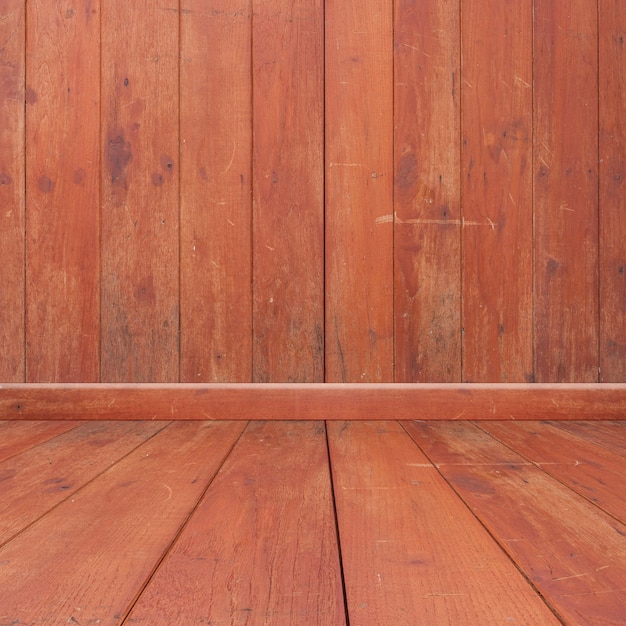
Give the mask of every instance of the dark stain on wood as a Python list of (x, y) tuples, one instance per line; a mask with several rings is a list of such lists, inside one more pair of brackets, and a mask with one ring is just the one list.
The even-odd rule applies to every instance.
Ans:
[(38, 187), (41, 192), (46, 193), (50, 193), (54, 190), (55, 186), (55, 182), (48, 177), (44, 175), (38, 179)]
[(127, 172), (128, 166), (132, 158), (131, 144), (125, 138), (124, 129), (116, 128), (109, 132), (107, 144), (106, 162), (109, 169), (112, 184), (127, 189)]

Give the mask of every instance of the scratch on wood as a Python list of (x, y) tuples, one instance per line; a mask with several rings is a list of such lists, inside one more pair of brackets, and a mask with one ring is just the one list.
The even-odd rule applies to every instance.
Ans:
[(226, 167), (221, 173), (222, 175), (227, 173), (230, 169), (234, 161), (235, 156), (236, 152), (236, 143), (233, 139), (232, 149), (232, 153), (229, 162)]
[(398, 224), (412, 224), (419, 225), (426, 224), (449, 225), (476, 226), (489, 226), (493, 231), (498, 224), (489, 218), (488, 217), (486, 222), (461, 219), (453, 219), (447, 220), (423, 218), (415, 218), (404, 220), (398, 217), (397, 215), (387, 214), (374, 219), (376, 224), (381, 224), (394, 222)]
[(168, 495), (166, 499), (165, 498), (165, 502), (169, 501), (172, 497), (173, 493), (173, 490), (167, 484), (163, 483), (162, 482), (162, 486), (165, 487), (168, 492)]
[(596, 569), (592, 572), (588, 572), (574, 575), (565, 576), (551, 579), (554, 581), (559, 581), (572, 579), (584, 577), (592, 575), (592, 574), (608, 568), (611, 566), (607, 565)]
[(331, 162), (329, 165), (330, 168), (335, 167), (366, 167), (366, 165), (361, 163), (343, 163)]

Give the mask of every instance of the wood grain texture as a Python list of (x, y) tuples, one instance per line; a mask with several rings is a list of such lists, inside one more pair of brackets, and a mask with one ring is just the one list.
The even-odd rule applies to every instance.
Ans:
[(40, 0), (29, 0), (27, 4), (29, 28), (26, 53), (27, 57), (26, 192), (27, 203), (26, 256), (26, 380), (30, 382), (96, 382), (99, 378), (99, 172), (100, 166), (99, 143), (99, 84), (100, 24), (99, 1), (75, 0), (61, 5)]
[(19, 382), (25, 381), (24, 354), (25, 328), (24, 310), (25, 302), (24, 267), (25, 156), (24, 151), (25, 116), (24, 111), (25, 83), (25, 3), (21, 0), (10, 0), (0, 3), (0, 120), (0, 219), (0, 249), (2, 253), (3, 265), (0, 277), (0, 380)]
[(626, 380), (626, 145), (626, 132), (623, 119), (626, 108), (626, 82), (624, 68), (626, 64), (626, 11), (622, 0), (614, 0), (599, 3), (599, 124), (600, 188), (599, 192), (600, 226), (600, 380), (606, 382), (620, 382)]
[(622, 621), (626, 595), (623, 582), (626, 576), (626, 527), (518, 455), (469, 423), (447, 423), (429, 424), (413, 422), (405, 427), (447, 480), (526, 575), (566, 624), (616, 624)]
[(324, 74), (324, 6), (322, 0), (253, 0), (253, 127), (254, 131), (253, 210), (253, 381), (258, 382), (324, 382)]
[(138, 384), (56, 385), (6, 384), (0, 385), (0, 414), (10, 419), (153, 419), (212, 420), (324, 420), (416, 419), (437, 420), (535, 420), (539, 419), (576, 420), (622, 419), (626, 412), (626, 384), (620, 384), (403, 384), (313, 384), (258, 384)]
[(626, 449), (626, 420), (616, 420), (614, 421), (599, 421), (592, 423), (584, 421), (573, 421), (566, 424), (562, 422), (551, 422), (566, 431), (617, 454), (623, 454)]
[(125, 381), (142, 382), (175, 382), (179, 380), (179, 166), (178, 99), (179, 11), (165, 10), (146, 0), (130, 3), (119, 0), (111, 0), (103, 10), (102, 73), (102, 148), (103, 152), (102, 187), (103, 200), (102, 215), (101, 337), (102, 345), (101, 380), (109, 382)]
[(204, 0), (184, 0), (181, 4), (181, 65), (180, 69), (181, 171), (181, 382), (248, 382), (252, 380), (251, 223), (251, 162), (252, 140), (251, 103), (251, 10), (249, 0), (234, 3), (228, 0), (212, 0), (209, 11)]
[(25, 421), (21, 422), (8, 420), (10, 421), (3, 421), (0, 425), (0, 462), (4, 461), (33, 447), (41, 443), (79, 426), (84, 422), (77, 421), (52, 421), (48, 422), (34, 421)]
[[(51, 509), (75, 495), (81, 488), (168, 424), (161, 422), (118, 422), (94, 421), (72, 429), (5, 461), (0, 464), (0, 476), (2, 480), (2, 490), (0, 494), (0, 510), (6, 512), (0, 519), (0, 546), (36, 521)], [(84, 454), (85, 449), (89, 450), (90, 454)]]
[(463, 274), (463, 380), (469, 382), (531, 382), (533, 378), (533, 333), (532, 320), (533, 298), (532, 132), (532, 6), (525, 0), (502, 2), (495, 0), (464, 0), (462, 14), (462, 126), (463, 138), (462, 157), (463, 239), (462, 252)]
[(153, 570), (169, 547), (192, 509), (243, 428), (241, 424), (176, 423), (170, 426), (50, 512), (43, 522), (35, 523), (0, 550), (0, 586), (4, 592), (0, 604), (0, 616), (4, 622), (62, 624), (79, 622), (112, 625), (120, 623)]
[(585, 498), (622, 522), (626, 524), (626, 495), (623, 488), (624, 458), (625, 446), (620, 453), (611, 451), (560, 429), (554, 424), (546, 423), (509, 423), (496, 422), (480, 426), (484, 430), (503, 443)]
[(329, 423), (329, 440), (348, 609), (351, 624), (390, 626), (415, 624), (500, 623), (512, 619), (524, 623), (559, 624), (557, 620), (532, 588), (491, 538), (396, 422), (367, 422), (355, 424)]
[(598, 151), (597, 1), (581, 0), (565, 4), (539, 0), (534, 5), (534, 125), (535, 287), (535, 375), (538, 382), (591, 382), (598, 380)]
[(129, 618), (132, 622), (168, 625), (176, 623), (246, 623), (345, 625), (344, 605), (324, 425), (318, 421), (310, 424), (286, 422), (280, 424), (258, 423), (249, 425), (169, 554), (139, 600)]
[(393, 382), (393, 18), (392, 4), (381, 0), (331, 0), (326, 3), (326, 346), (326, 382)]
[(395, 5), (394, 121), (394, 270), (395, 380), (399, 382), (455, 382), (461, 380), (461, 322), (460, 251), (461, 237), (460, 206), (460, 77), (459, 2), (398, 0)]

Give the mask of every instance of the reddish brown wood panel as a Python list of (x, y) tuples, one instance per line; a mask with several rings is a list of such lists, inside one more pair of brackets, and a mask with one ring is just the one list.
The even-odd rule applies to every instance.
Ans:
[(626, 144), (626, 131), (624, 125), (624, 113), (626, 109), (626, 82), (624, 69), (626, 65), (626, 11), (622, 0), (599, 2), (599, 121), (600, 191), (599, 195), (600, 219), (600, 381), (626, 381)]
[(26, 224), (26, 380), (30, 382), (46, 382), (99, 381), (99, 178), (100, 166), (99, 143), (99, 90), (100, 14), (98, 1), (82, 0), (63, 6), (43, 0), (28, 0), (28, 23), (32, 25), (26, 39), (27, 76), (26, 165)]
[(324, 227), (323, 183), (324, 107), (323, 62), (324, 7), (322, 0), (295, 0), (287, 3), (282, 0), (253, 0), (253, 103), (254, 107), (253, 240), (253, 380), (257, 382), (323, 382), (324, 376)]
[[(171, 544), (243, 428), (242, 424), (209, 424), (181, 422), (168, 427), (54, 509), (0, 550), (0, 587), (3, 591), (0, 616), (7, 622), (63, 624), (72, 623), (98, 623), (112, 626), (121, 623), (136, 597)], [(0, 520), (11, 512), (0, 510)]]
[(465, 0), (462, 4), (462, 99), (463, 233), (462, 252), (463, 274), (463, 380), (470, 382), (531, 382), (533, 378), (532, 290), (533, 286), (532, 145), (532, 5), (525, 0), (502, 2), (498, 0)]
[[(0, 544), (4, 544), (59, 504), (72, 497), (86, 484), (108, 469), (123, 456), (131, 452), (165, 426), (163, 422), (121, 422), (93, 421), (73, 429), (36, 446), (0, 464), (0, 476), (2, 480), (2, 490), (0, 494), (0, 510), (11, 512), (9, 519), (5, 519), (0, 526)], [(91, 452), (87, 455), (82, 452), (86, 449)]]
[(82, 424), (82, 422), (66, 421), (52, 421), (48, 422), (32, 421), (25, 421), (21, 422), (8, 420), (0, 423), (0, 462), (4, 461), (28, 449), (52, 438)]
[(568, 423), (560, 422), (553, 422), (561, 429), (585, 439), (585, 441), (598, 445), (617, 454), (623, 454), (626, 449), (626, 421), (623, 416), (621, 420), (589, 422), (583, 421), (573, 421)]
[(415, 445), (397, 422), (329, 423), (329, 440), (348, 609), (351, 624), (376, 624), (380, 626), (415, 623), (434, 624), (474, 624), (501, 623), (511, 620), (531, 624), (559, 624), (557, 620), (540, 598)]
[(179, 15), (177, 10), (168, 10), (146, 0), (130, 3), (120, 0), (111, 0), (102, 10), (102, 148), (104, 161), (102, 171), (102, 299), (101, 322), (102, 352), (101, 381), (172, 382), (179, 380), (179, 134), (179, 78)]
[(453, 382), (461, 380), (460, 263), (460, 78), (459, 5), (451, 2), (399, 0), (395, 4), (394, 123), (394, 306), (395, 334), (395, 380), (399, 382)]
[(251, 97), (251, 8), (248, 0), (237, 3), (227, 0), (212, 2), (210, 12), (203, 0), (183, 0), (181, 7), (180, 113), (181, 161), (181, 382), (251, 382), (252, 349), (251, 256), (251, 152), (252, 146)]
[(15, 382), (480, 382), (626, 382), (626, 223), (624, 219), (624, 9), (620, 0), (535, 1), (449, 0), (236, 0), (185, 0), (163, 7), (147, 1), (73, 0), (63, 7), (41, 0), (0, 0), (0, 245), (4, 261), (0, 289), (0, 380)]
[(0, 277), (0, 380), (19, 382), (24, 381), (24, 345), (25, 337), (24, 314), (25, 297), (24, 272), (24, 214), (25, 156), (24, 151), (25, 41), (25, 3), (21, 0), (8, 0), (0, 4), (0, 117), (2, 121), (0, 125), (0, 249), (2, 253), (2, 271)]
[(443, 475), (527, 576), (566, 624), (616, 624), (623, 620), (626, 593), (623, 585), (626, 575), (626, 527), (515, 453), (469, 423), (446, 423), (430, 424), (413, 422), (406, 425), (408, 431)]
[(535, 283), (536, 287), (535, 318), (535, 373), (537, 382), (591, 382), (598, 380), (598, 151), (597, 1), (581, 0), (569, 3), (556, 3), (549, 0), (537, 0), (534, 5), (534, 125)]
[(327, 0), (326, 5), (326, 373), (327, 382), (389, 382), (393, 380), (393, 31), (393, 5), (383, 0)]
[(0, 386), (0, 414), (10, 419), (157, 419), (202, 420), (319, 420), (419, 419), (432, 420), (531, 420), (544, 419), (577, 420), (623, 419), (626, 414), (626, 384), (431, 384), (427, 383), (409, 384), (349, 384), (311, 383), (257, 384), (124, 384), (62, 385), (5, 384)]
[(567, 433), (554, 424), (546, 423), (494, 423), (481, 425), (481, 428), (538, 466), (546, 472), (624, 523), (626, 523), (626, 495), (623, 487), (624, 459), (625, 445), (620, 453), (608, 450), (604, 447), (595, 445), (581, 437)]
[(248, 623), (345, 625), (345, 613), (324, 426), (320, 422), (307, 424), (286, 422), (281, 424), (256, 423), (249, 425), (165, 560), (130, 615), (129, 622), (170, 625), (176, 623)]

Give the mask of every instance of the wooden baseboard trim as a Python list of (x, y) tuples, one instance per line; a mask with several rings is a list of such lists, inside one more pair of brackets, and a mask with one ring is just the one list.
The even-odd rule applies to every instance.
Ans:
[(45, 419), (93, 419), (110, 420), (133, 419), (177, 420), (521, 420), (626, 419), (626, 384), (334, 384), (97, 384), (4, 384), (0, 385), (0, 419), (10, 420)]

